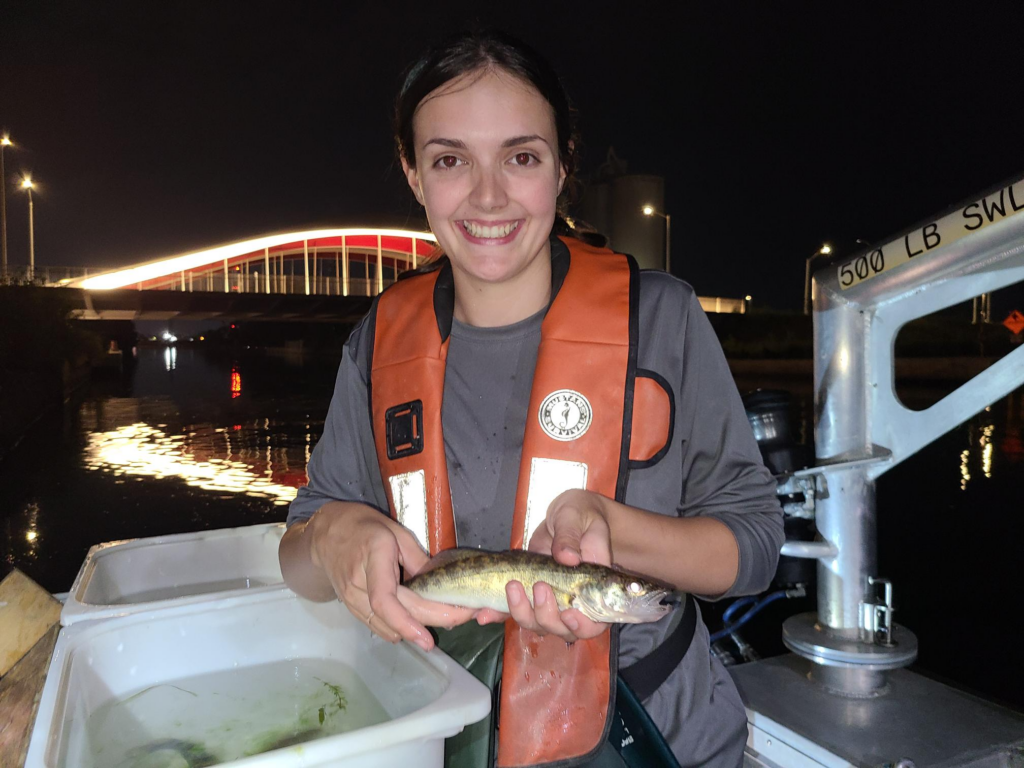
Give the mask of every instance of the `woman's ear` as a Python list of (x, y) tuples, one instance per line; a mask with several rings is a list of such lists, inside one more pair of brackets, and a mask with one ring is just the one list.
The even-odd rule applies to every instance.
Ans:
[(414, 196), (419, 204), (423, 206), (423, 196), (419, 181), (417, 169), (410, 166), (404, 156), (401, 160), (403, 172), (406, 176), (407, 182)]

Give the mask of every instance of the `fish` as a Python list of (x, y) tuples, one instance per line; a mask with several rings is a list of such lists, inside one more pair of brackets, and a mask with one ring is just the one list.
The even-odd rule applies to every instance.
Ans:
[(406, 581), (404, 586), (426, 599), (472, 609), (490, 608), (502, 612), (509, 612), (505, 588), (508, 582), (515, 580), (523, 584), (528, 599), (533, 603), (533, 584), (542, 582), (552, 586), (559, 611), (575, 608), (593, 621), (609, 623), (643, 623), (657, 621), (667, 615), (679, 602), (679, 595), (673, 588), (638, 575), (592, 563), (582, 563), (576, 567), (560, 564), (550, 556), (522, 550), (495, 552), (466, 548), (457, 548), (441, 552), (429, 561), (424, 570)]
[[(203, 744), (179, 739), (163, 739), (128, 751), (131, 768), (203, 768), (223, 763), (217, 756), (207, 751)], [(118, 763), (119, 767), (125, 763)]]

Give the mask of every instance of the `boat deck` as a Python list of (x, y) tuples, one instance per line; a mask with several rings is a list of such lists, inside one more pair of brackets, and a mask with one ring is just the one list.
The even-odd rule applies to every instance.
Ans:
[(1024, 716), (903, 668), (889, 672), (887, 694), (873, 698), (851, 698), (833, 694), (809, 676), (815, 664), (798, 656), (789, 654), (730, 668), (745, 703), (751, 728), (748, 740), (749, 765), (773, 766), (885, 766), (908, 760), (907, 767), (944, 766), (1016, 766), (1024, 764)]

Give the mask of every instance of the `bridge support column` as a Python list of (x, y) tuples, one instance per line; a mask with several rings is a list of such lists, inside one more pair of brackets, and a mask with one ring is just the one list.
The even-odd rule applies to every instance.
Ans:
[(303, 240), (304, 258), (304, 269), (305, 291), (305, 295), (310, 295), (309, 266), (308, 240)]
[(345, 237), (343, 234), (342, 239), (342, 267), (343, 271), (342, 284), (342, 296), (348, 296), (350, 288), (349, 279), (349, 256)]
[(383, 268), (382, 245), (382, 240), (381, 235), (377, 234), (377, 273), (376, 277), (377, 289), (377, 296), (383, 291)]

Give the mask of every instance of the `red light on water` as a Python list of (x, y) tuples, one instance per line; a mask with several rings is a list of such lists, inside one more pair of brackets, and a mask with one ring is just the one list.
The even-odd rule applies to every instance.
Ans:
[[(233, 399), (238, 397), (241, 395), (242, 387), (241, 376), (237, 369), (232, 369), (230, 383), (230, 389)], [(240, 424), (234, 428), (237, 429), (241, 429)]]

